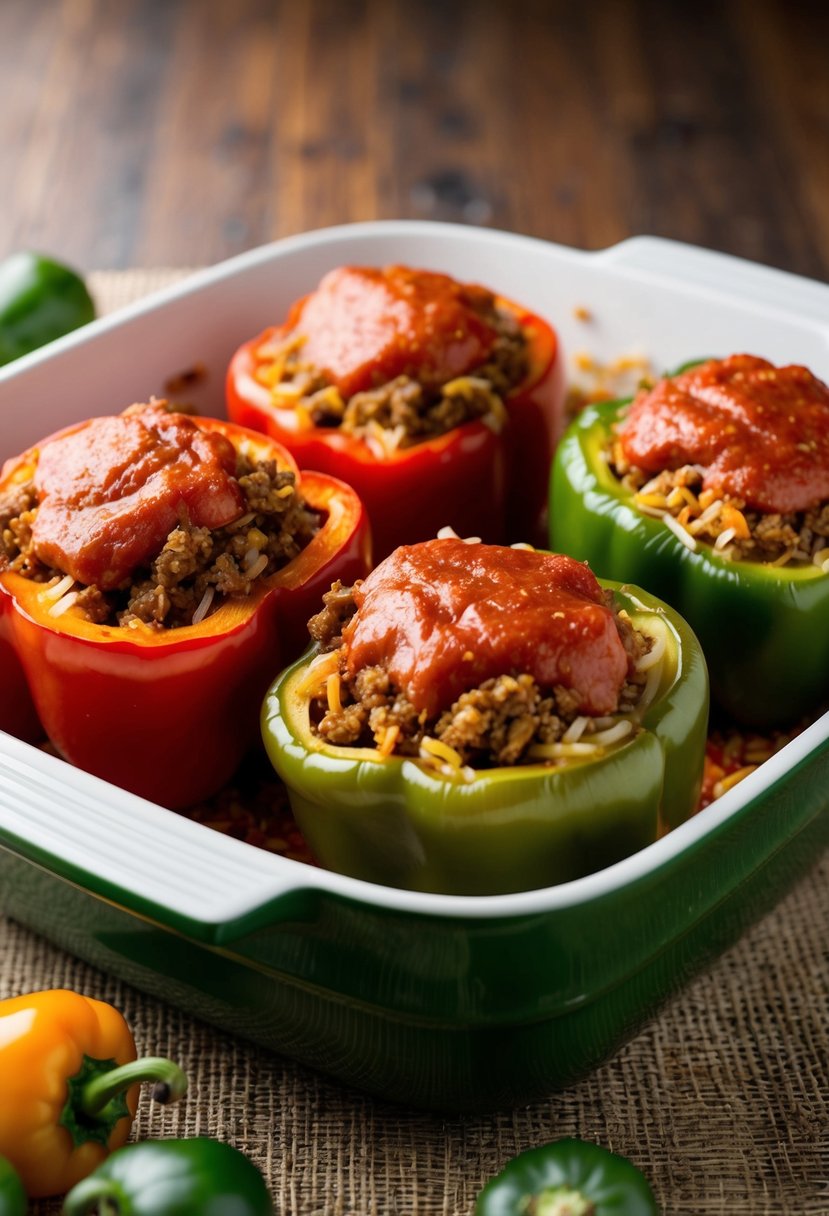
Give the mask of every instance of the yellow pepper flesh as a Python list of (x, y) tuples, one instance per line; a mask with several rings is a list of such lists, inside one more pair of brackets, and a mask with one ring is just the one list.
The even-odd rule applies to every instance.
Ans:
[(126, 1141), (138, 1103), (139, 1082), (132, 1084), (124, 1095), (128, 1114), (118, 1119), (106, 1135), (106, 1144), (89, 1138), (78, 1144), (70, 1131), (59, 1123), (69, 1097), (68, 1081), (81, 1071), (85, 1057), (110, 1067), (136, 1060), (135, 1041), (122, 1015), (109, 1004), (65, 990), (53, 990), (0, 1000), (0, 1153), (13, 1164), (31, 1198), (65, 1193)]

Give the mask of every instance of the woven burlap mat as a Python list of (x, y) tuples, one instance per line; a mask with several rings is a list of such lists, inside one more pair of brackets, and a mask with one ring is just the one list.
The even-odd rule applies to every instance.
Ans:
[[(829, 1216), (829, 861), (824, 861), (769, 915), (702, 976), (690, 984), (615, 1059), (577, 1086), (528, 1107), (483, 1118), (444, 1119), (385, 1105), (213, 1029), (74, 960), (12, 922), (0, 920), (0, 998), (43, 987), (68, 987), (115, 1003), (129, 1018), (141, 1052), (174, 1056), (190, 1075), (190, 1093), (180, 1105), (164, 1109), (143, 1100), (135, 1127), (136, 1137), (211, 1134), (251, 1154), (269, 1181), (278, 1211), (286, 1216), (471, 1216), (480, 1185), (518, 1151), (565, 1135), (591, 1139), (632, 1158), (651, 1180), (666, 1216)], [(175, 271), (94, 274), (92, 284), (103, 311), (176, 279)], [(42, 1203), (33, 1209), (42, 1214), (58, 1212), (58, 1204)]]

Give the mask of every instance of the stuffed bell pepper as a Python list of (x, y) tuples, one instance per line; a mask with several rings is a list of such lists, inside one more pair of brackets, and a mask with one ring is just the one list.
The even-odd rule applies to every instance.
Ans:
[(701, 782), (708, 703), (706, 666), (694, 636), (677, 614), (637, 588), (599, 583), (586, 565), (526, 546), (502, 547), (446, 537), (398, 549), (351, 589), (335, 583), (309, 628), (316, 645), (270, 687), (263, 709), (263, 735), (271, 760), (288, 788), (295, 816), (315, 855), (330, 868), (378, 883), (451, 894), (493, 894), (541, 887), (586, 875), (640, 849), (694, 810)]
[[(367, 570), (367, 526), (359, 500), (348, 486), (320, 474), (299, 475), (289, 455), (272, 439), (217, 420), (183, 416), (157, 401), (67, 429), (6, 464), (0, 483), (0, 656), (5, 668), (0, 686), (21, 688), (21, 672), (45, 732), (62, 757), (96, 775), (172, 808), (206, 798), (226, 781), (256, 736), (257, 713), (269, 671), (300, 652), (307, 615), (333, 576), (353, 579)], [(26, 705), (2, 696), (0, 726), (15, 733), (30, 726)]]
[(478, 286), (462, 284), (443, 274), (392, 266), (381, 269), (346, 267), (328, 273), (314, 292), (294, 304), (284, 324), (267, 330), (238, 349), (226, 379), (230, 419), (272, 435), (291, 451), (300, 468), (314, 468), (340, 477), (356, 488), (370, 516), (376, 559), (386, 556), (396, 545), (433, 537), (443, 525), (494, 542), (543, 535), (547, 479), (555, 441), (563, 425), (563, 377), (555, 333), (542, 319)]
[(762, 358), (740, 355), (695, 365), (641, 393), (630, 403), (610, 403), (588, 408), (573, 422), (557, 453), (551, 487), (550, 542), (610, 578), (629, 577), (665, 599), (686, 617), (699, 637), (709, 665), (713, 696), (737, 722), (760, 729), (790, 723), (829, 696), (829, 388), (802, 366), (776, 367)]

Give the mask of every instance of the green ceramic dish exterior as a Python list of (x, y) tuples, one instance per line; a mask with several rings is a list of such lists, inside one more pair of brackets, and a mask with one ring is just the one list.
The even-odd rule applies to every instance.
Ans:
[(415, 760), (380, 756), (374, 748), (336, 747), (319, 738), (310, 728), (308, 695), (300, 692), (317, 651), (313, 648), (278, 677), (265, 696), (262, 712), (263, 739), (271, 761), (286, 786), (297, 822), (314, 855), (328, 868), (363, 880), (411, 889), (460, 895), (489, 895), (541, 888), (589, 874), (633, 853), (655, 840), (661, 826), (682, 823), (697, 807), (702, 780), (708, 716), (708, 683), (705, 662), (693, 632), (669, 607), (636, 587), (604, 582), (636, 628), (665, 642), (661, 674), (647, 705), (630, 715), (639, 732), (601, 757), (562, 768), (529, 764), (480, 771), (469, 781), (436, 773)]
[(626, 402), (611, 402), (585, 408), (571, 424), (557, 448), (551, 481), (549, 528), (552, 548), (588, 563), (599, 577), (629, 579), (668, 602), (686, 618), (698, 637), (708, 661), (713, 698), (738, 721), (758, 729), (790, 724), (813, 710), (829, 691), (829, 577), (814, 565), (777, 568), (760, 563), (727, 561), (706, 544), (692, 551), (660, 520), (636, 509), (633, 493), (620, 484), (604, 458), (615, 425)]
[(382, 891), (366, 884), (354, 899), (324, 890), (315, 870), (307, 868), (307, 885), (228, 923), (215, 924), (184, 917), (99, 879), (92, 871), (79, 869), (7, 835), (0, 838), (0, 904), (13, 917), (104, 970), (225, 1029), (333, 1075), (344, 1082), (411, 1107), (478, 1112), (507, 1108), (542, 1097), (590, 1072), (653, 1015), (660, 1003), (778, 899), (829, 842), (829, 745), (820, 741), (783, 777), (723, 820), (712, 814), (710, 828), (632, 880), (601, 884), (567, 906), (503, 913), (516, 897), (493, 898), (491, 914), (467, 915), (460, 899), (456, 916), (418, 910), (431, 897), (409, 896), (406, 911), (383, 906)]

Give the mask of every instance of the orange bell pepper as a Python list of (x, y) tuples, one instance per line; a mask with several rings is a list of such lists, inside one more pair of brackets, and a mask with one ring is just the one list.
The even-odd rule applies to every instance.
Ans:
[(109, 1004), (66, 990), (49, 990), (0, 1001), (0, 1152), (17, 1171), (29, 1196), (36, 1198), (65, 1193), (126, 1141), (137, 1108), (140, 1081), (155, 1081), (153, 1097), (164, 1103), (182, 1096), (187, 1084), (184, 1074), (173, 1062), (156, 1056), (137, 1059), (134, 1039), (123, 1016)]

